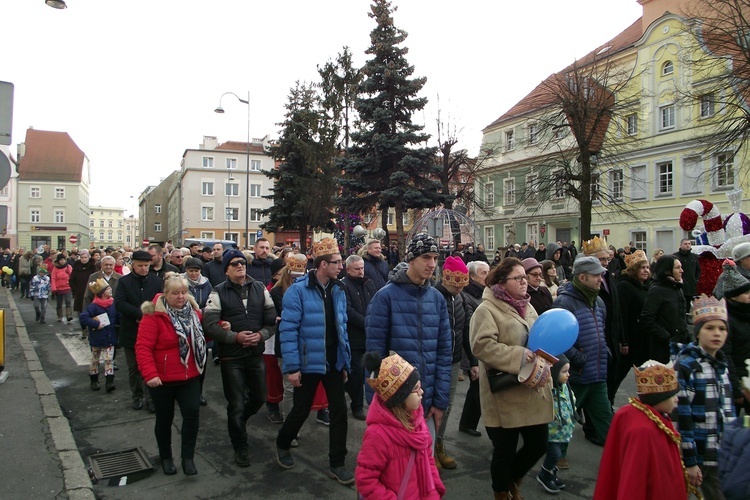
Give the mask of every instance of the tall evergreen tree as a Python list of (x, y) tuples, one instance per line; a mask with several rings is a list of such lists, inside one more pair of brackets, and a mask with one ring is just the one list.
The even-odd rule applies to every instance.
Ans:
[(334, 215), (332, 209), (337, 177), (333, 161), (336, 155), (336, 144), (338, 129), (320, 106), (320, 98), (314, 85), (297, 83), (291, 90), (286, 106), (285, 121), (281, 123), (280, 139), (270, 148), (270, 155), (279, 162), (278, 168), (263, 173), (275, 181), (271, 194), (265, 198), (273, 200), (273, 206), (263, 212), (270, 219), (261, 226), (272, 233), (279, 230), (298, 230), (301, 248), (305, 249), (309, 229), (324, 229), (332, 232)]
[(428, 101), (418, 96), (427, 78), (411, 78), (415, 68), (406, 61), (407, 47), (401, 47), (408, 33), (394, 26), (392, 14), (396, 10), (388, 0), (374, 0), (369, 15), (378, 24), (370, 34), (371, 44), (366, 53), (372, 56), (362, 69), (365, 78), (360, 87), (360, 93), (354, 104), (359, 116), (359, 126), (352, 134), (352, 145), (341, 163), (344, 173), (342, 186), (349, 199), (349, 206), (363, 212), (376, 207), (382, 211), (383, 228), (387, 226), (388, 209), (394, 206), (399, 244), (404, 249), (403, 211), (413, 208), (429, 208), (439, 205), (447, 198), (439, 192), (440, 184), (436, 179), (439, 171), (434, 161), (435, 148), (420, 147), (430, 136), (422, 132), (423, 126), (412, 123), (413, 114), (422, 110)]

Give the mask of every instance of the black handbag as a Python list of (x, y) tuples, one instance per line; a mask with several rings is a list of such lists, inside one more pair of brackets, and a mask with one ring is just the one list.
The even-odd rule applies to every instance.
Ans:
[(491, 392), (496, 393), (501, 392), (506, 389), (520, 385), (517, 374), (513, 374), (494, 369), (487, 369), (487, 376)]

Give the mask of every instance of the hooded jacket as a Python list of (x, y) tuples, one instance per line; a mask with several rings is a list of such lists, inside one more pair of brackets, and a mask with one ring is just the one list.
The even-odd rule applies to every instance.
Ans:
[(675, 259), (675, 256), (662, 256), (655, 265), (654, 282), (648, 292), (641, 316), (641, 326), (645, 334), (649, 339), (649, 358), (666, 364), (670, 358), (670, 344), (681, 344), (685, 345), (691, 341), (687, 326), (685, 300), (682, 290), (682, 284), (671, 278)]
[(56, 264), (51, 269), (50, 275), (51, 283), (51, 289), (54, 294), (64, 294), (72, 292), (69, 282), (72, 271), (72, 267), (66, 263), (61, 267)]
[(367, 427), (364, 434), (360, 451), (357, 456), (357, 465), (355, 473), (357, 491), (365, 499), (375, 499), (396, 498), (409, 463), (412, 450), (416, 453), (411, 473), (407, 482), (404, 499), (439, 499), (444, 495), (446, 490), (436, 468), (432, 451), (432, 441), (424, 416), (424, 410), (421, 406), (416, 410), (414, 419), (415, 429), (410, 433), (383, 404), (378, 397), (374, 397), (367, 415)]
[(451, 381), (451, 367), (453, 356), (453, 337), (445, 299), (428, 281), (421, 285), (414, 284), (409, 278), (406, 270), (401, 270), (394, 275), (393, 279), (374, 296), (368, 307), (365, 322), (367, 342), (367, 351), (375, 351), (386, 357), (391, 349), (395, 351), (419, 371), (424, 392), (422, 404), (427, 411), (433, 406), (444, 411), (448, 406)]
[[(115, 345), (117, 342), (116, 325), (120, 322), (120, 314), (116, 311), (113, 298), (109, 300), (96, 297), (80, 314), (79, 319), (80, 323), (83, 328), (87, 328), (89, 335), (89, 344), (93, 347), (106, 347)], [(100, 322), (94, 318), (102, 314), (106, 314), (109, 319), (109, 325), (99, 329)]]
[(374, 257), (367, 253), (362, 256), (363, 257), (365, 269), (365, 276), (372, 280), (378, 290), (384, 286), (388, 282), (389, 268), (388, 263), (382, 258)]
[(272, 282), (272, 272), (270, 266), (274, 259), (275, 258), (269, 256), (263, 259), (255, 258), (247, 264), (247, 274), (256, 280), (262, 282), (265, 286)]
[[(562, 256), (562, 250), (560, 246), (553, 242), (550, 242), (546, 247), (546, 259), (554, 262), (557, 275), (558, 282), (562, 283), (567, 277), (566, 272), (561, 262)], [(554, 259), (554, 253), (559, 250), (561, 251), (561, 255), (559, 259)]]

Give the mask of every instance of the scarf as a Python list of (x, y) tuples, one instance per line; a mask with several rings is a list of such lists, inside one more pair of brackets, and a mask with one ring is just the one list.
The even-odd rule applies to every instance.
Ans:
[(596, 302), (596, 298), (598, 297), (599, 290), (594, 290), (585, 286), (579, 281), (578, 276), (574, 276), (572, 283), (573, 288), (577, 290), (583, 297), (585, 302), (587, 303), (588, 307), (593, 308)]
[(191, 280), (188, 275), (187, 273), (183, 273), (183, 275), (188, 282), (190, 287), (195, 288), (199, 287), (201, 285), (207, 281), (209, 279), (202, 275), (199, 275), (199, 277), (197, 281)]
[(520, 317), (524, 319), (526, 318), (526, 308), (530, 300), (530, 295), (527, 293), (523, 299), (515, 299), (508, 294), (507, 290), (498, 284), (496, 284), (491, 287), (494, 297), (497, 299), (507, 303), (515, 308)]
[(94, 300), (91, 302), (105, 309), (107, 309), (113, 304), (114, 300), (113, 296), (106, 299), (105, 299), (101, 297), (95, 296)]
[(173, 308), (167, 304), (165, 299), (163, 298), (167, 313), (178, 337), (180, 358), (183, 365), (187, 368), (189, 355), (192, 350), (195, 363), (198, 369), (199, 373), (203, 373), (206, 360), (206, 355), (205, 340), (202, 328), (197, 314), (193, 309), (189, 301), (180, 309)]

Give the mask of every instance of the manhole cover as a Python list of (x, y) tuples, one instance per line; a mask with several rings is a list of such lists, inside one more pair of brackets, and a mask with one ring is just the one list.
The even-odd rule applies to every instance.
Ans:
[(144, 474), (149, 474), (153, 472), (154, 468), (143, 448), (138, 447), (120, 450), (96, 454), (88, 457), (89, 465), (97, 480), (102, 480), (126, 476), (130, 476)]

